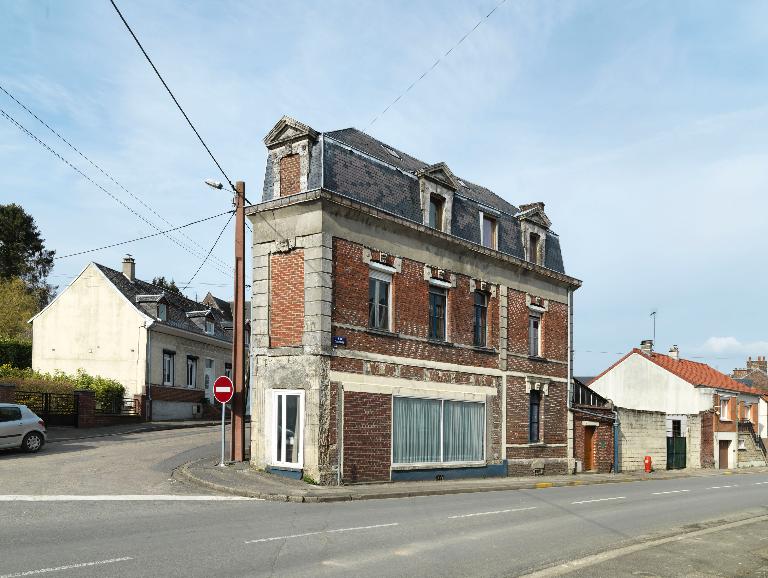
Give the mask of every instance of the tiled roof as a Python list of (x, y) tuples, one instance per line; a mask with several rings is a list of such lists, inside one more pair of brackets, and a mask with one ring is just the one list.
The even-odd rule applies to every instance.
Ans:
[(693, 385), (734, 391), (756, 395), (760, 395), (760, 391), (737, 381), (706, 364), (681, 358), (677, 360), (667, 355), (653, 352), (649, 355), (644, 354), (640, 349), (635, 348), (599, 375), (593, 381), (597, 380), (629, 357), (634, 354), (639, 355)]
[(154, 323), (174, 327), (203, 336), (212, 337), (231, 343), (232, 339), (231, 333), (224, 331), (222, 324), (224, 318), (218, 309), (212, 308), (211, 312), (214, 322), (214, 335), (206, 334), (204, 330), (188, 317), (188, 313), (197, 312), (209, 310), (206, 305), (187, 298), (183, 295), (168, 291), (147, 282), (137, 279), (132, 282), (127, 279), (123, 273), (100, 264), (93, 263), (107, 278), (128, 300), (135, 307), (145, 315), (151, 314), (136, 300), (137, 296), (144, 296), (164, 294), (167, 305), (167, 320), (163, 321), (156, 318)]

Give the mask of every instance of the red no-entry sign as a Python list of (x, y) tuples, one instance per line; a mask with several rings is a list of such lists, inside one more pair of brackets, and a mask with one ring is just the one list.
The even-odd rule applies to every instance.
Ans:
[(234, 387), (230, 378), (226, 376), (219, 376), (214, 383), (214, 396), (217, 401), (223, 404), (227, 403), (232, 399), (234, 392)]

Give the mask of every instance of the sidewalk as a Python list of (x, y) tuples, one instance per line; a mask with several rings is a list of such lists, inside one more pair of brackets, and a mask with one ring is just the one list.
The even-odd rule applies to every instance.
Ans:
[(768, 473), (768, 468), (750, 468), (746, 470), (694, 470), (660, 471), (647, 474), (643, 472), (633, 472), (614, 474), (583, 474), (543, 477), (471, 479), (463, 480), (404, 482), (350, 485), (338, 487), (318, 486), (253, 469), (247, 462), (232, 464), (224, 468), (218, 466), (217, 458), (206, 458), (185, 464), (175, 470), (174, 477), (195, 485), (234, 495), (277, 501), (304, 502), (332, 502), (482, 492), (598, 484), (726, 475), (736, 473)]
[(221, 425), (221, 420), (204, 420), (185, 420), (150, 422), (90, 428), (82, 428), (51, 426), (47, 428), (48, 443), (53, 443), (76, 440), (121, 435), (125, 435), (144, 432), (205, 427)]

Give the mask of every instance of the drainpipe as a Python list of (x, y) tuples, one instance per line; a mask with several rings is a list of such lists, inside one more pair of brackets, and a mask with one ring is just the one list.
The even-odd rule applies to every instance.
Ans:
[(614, 439), (613, 441), (614, 449), (613, 447), (614, 459), (614, 474), (619, 473), (621, 470), (619, 462), (619, 447), (620, 425), (617, 408), (616, 410), (615, 405), (613, 411), (614, 416), (613, 431), (613, 435)]
[(144, 326), (147, 334), (147, 344), (146, 348), (147, 370), (146, 380), (147, 404), (146, 418), (151, 422), (152, 416), (152, 408), (151, 385), (151, 366), (152, 368), (151, 359), (152, 352), (151, 345), (151, 337), (152, 333), (149, 329), (152, 324), (147, 325), (146, 321)]
[(573, 385), (573, 377), (572, 373), (573, 369), (573, 324), (572, 320), (573, 316), (573, 291), (569, 288), (567, 299), (568, 304), (567, 323), (568, 356), (567, 363), (567, 412), (567, 420), (570, 418), (571, 425), (570, 430), (570, 451), (568, 457), (575, 465), (575, 428), (572, 409)]

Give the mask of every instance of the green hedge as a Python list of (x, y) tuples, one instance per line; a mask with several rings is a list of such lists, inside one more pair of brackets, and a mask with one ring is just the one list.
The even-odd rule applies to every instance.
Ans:
[(115, 380), (87, 374), (84, 370), (79, 369), (75, 375), (58, 372), (52, 374), (38, 372), (28, 368), (18, 368), (8, 364), (2, 364), (0, 368), (0, 383), (13, 384), (20, 390), (54, 393), (68, 393), (78, 390), (90, 390), (95, 392), (96, 402), (106, 405), (111, 403), (117, 397), (122, 398), (125, 394), (125, 387)]
[(18, 340), (10, 340), (0, 339), (0, 365), (8, 364), (17, 368), (30, 368), (32, 364), (32, 345), (30, 342)]

